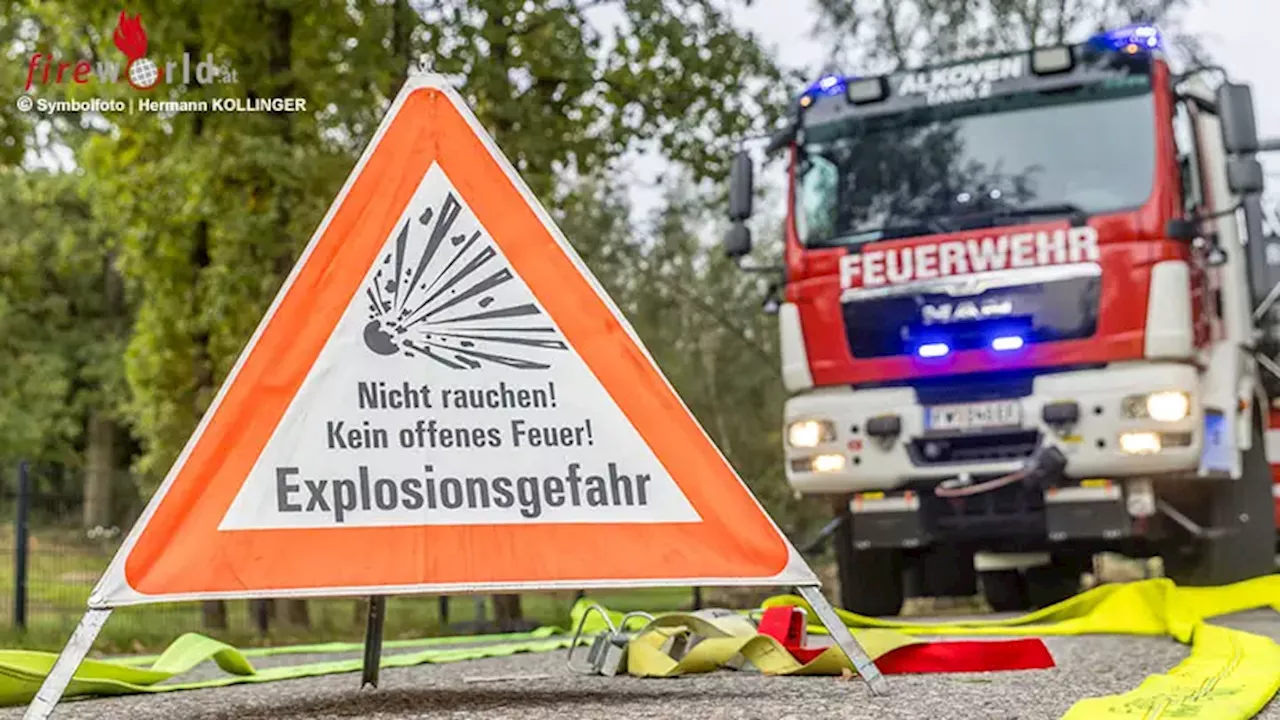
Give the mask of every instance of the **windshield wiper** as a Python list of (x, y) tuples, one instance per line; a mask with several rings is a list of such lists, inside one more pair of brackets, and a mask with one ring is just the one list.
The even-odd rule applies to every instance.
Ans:
[(948, 227), (943, 218), (935, 215), (907, 215), (891, 218), (891, 220), (900, 220), (901, 223), (894, 224), (888, 223), (878, 230), (882, 234), (877, 240), (886, 240), (932, 234), (939, 234), (951, 232), (952, 228)]
[(843, 245), (861, 245), (866, 243), (952, 232), (940, 219), (932, 217), (908, 217), (899, 218), (902, 224), (890, 224), (849, 234), (839, 234), (823, 240), (811, 243), (809, 247), (837, 247)]
[(909, 224), (888, 225), (879, 229), (880, 236), (875, 241), (881, 241), (911, 237), (939, 234), (951, 231), (935, 219), (924, 219), (906, 218)]
[(953, 219), (964, 221), (991, 221), (1008, 217), (1058, 215), (1067, 215), (1073, 228), (1086, 224), (1089, 218), (1088, 213), (1077, 205), (1069, 203), (1042, 203), (1013, 206), (959, 216)]

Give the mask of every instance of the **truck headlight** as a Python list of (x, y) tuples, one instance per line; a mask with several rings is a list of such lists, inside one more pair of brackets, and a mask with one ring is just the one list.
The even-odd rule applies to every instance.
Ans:
[(1163, 391), (1153, 393), (1128, 396), (1122, 401), (1122, 411), (1124, 416), (1131, 419), (1150, 419), (1161, 422), (1177, 422), (1186, 418), (1190, 412), (1190, 399), (1187, 393), (1180, 391)]
[(787, 433), (788, 442), (792, 447), (803, 448), (812, 448), (824, 443), (830, 442), (835, 439), (835, 432), (833, 423), (825, 420), (804, 420), (792, 423), (788, 426)]

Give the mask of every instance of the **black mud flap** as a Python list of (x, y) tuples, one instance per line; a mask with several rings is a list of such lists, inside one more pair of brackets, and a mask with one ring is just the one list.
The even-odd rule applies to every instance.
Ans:
[(1242, 458), (1242, 476), (1234, 480), (1203, 481), (1209, 496), (1203, 499), (1196, 521), (1202, 523), (1201, 536), (1189, 538), (1181, 547), (1171, 548), (1164, 558), (1166, 574), (1180, 585), (1201, 586), (1223, 585), (1275, 573), (1276, 525), (1271, 467), (1265, 452), (1264, 426), (1255, 408), (1253, 419), (1253, 442)]
[(921, 547), (929, 543), (929, 538), (921, 519), (919, 496), (912, 492), (893, 494), (870, 492), (855, 495), (850, 504), (853, 544), (856, 549), (892, 548), (896, 549)]

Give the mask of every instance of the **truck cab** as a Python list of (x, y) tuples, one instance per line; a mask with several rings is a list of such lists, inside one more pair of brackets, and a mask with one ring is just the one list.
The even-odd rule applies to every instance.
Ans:
[[(859, 613), (896, 614), (909, 569), (945, 594), (969, 594), (978, 584), (994, 608), (1011, 610), (1046, 604), (1074, 593), (1095, 552), (1164, 557), (1166, 572), (1181, 582), (1226, 582), (1272, 571), (1279, 511), (1264, 446), (1272, 405), (1257, 359), (1270, 321), (1254, 319), (1273, 279), (1259, 273), (1258, 197), (1262, 183), (1248, 87), (1224, 82), (1212, 91), (1203, 70), (1177, 74), (1162, 53), (1158, 28), (1136, 25), (1100, 33), (1079, 44), (1039, 48), (877, 76), (826, 75), (804, 91), (767, 150), (789, 154), (779, 329), (783, 381), (789, 394), (784, 411), (784, 473), (796, 493), (832, 500), (843, 605)], [(727, 253), (739, 259), (750, 250), (751, 161), (743, 153), (734, 162)]]

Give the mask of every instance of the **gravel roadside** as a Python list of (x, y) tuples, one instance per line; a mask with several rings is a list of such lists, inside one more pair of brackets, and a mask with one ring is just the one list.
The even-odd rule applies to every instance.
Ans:
[[(772, 678), (749, 672), (725, 672), (667, 680), (589, 677), (573, 674), (565, 665), (566, 651), (382, 671), (380, 689), (358, 691), (358, 673), (203, 690), (64, 703), (54, 716), (60, 720), (192, 720), (285, 718), (403, 720), (414, 718), (678, 718), (822, 718), (918, 720), (1031, 720), (1058, 718), (1079, 698), (1123, 692), (1137, 686), (1148, 675), (1168, 670), (1186, 656), (1186, 648), (1168, 639), (1122, 636), (1085, 636), (1045, 639), (1058, 667), (1049, 670), (972, 674), (890, 676), (892, 695), (882, 698), (871, 697), (862, 683), (831, 678)], [(1219, 620), (1223, 624), (1280, 639), (1280, 614), (1262, 610)], [(344, 654), (254, 659), (259, 667), (355, 657)], [(1280, 720), (1280, 704), (1273, 702), (1258, 718)], [(22, 716), (20, 707), (0, 711), (0, 720)], [(200, 676), (217, 676), (216, 668), (201, 668)]]

